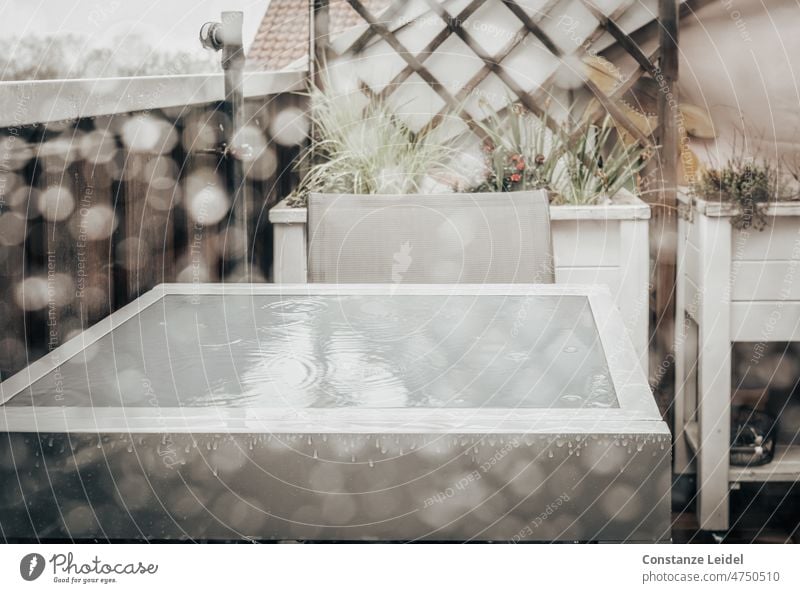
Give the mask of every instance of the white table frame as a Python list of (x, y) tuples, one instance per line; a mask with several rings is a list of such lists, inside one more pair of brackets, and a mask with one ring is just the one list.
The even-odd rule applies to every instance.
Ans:
[(159, 430), (177, 433), (207, 431), (234, 433), (261, 432), (283, 433), (302, 431), (371, 433), (379, 426), (385, 433), (428, 432), (481, 432), (488, 429), (498, 433), (545, 433), (558, 426), (562, 431), (616, 433), (632, 429), (668, 435), (669, 431), (660, 416), (648, 383), (621, 317), (606, 287), (510, 284), (506, 285), (431, 285), (213, 284), (164, 284), (158, 286), (0, 384), (0, 404), (5, 403), (67, 360), (168, 295), (231, 295), (417, 295), (583, 296), (588, 297), (620, 407), (605, 409), (519, 409), (481, 408), (479, 417), (474, 409), (308, 409), (296, 410), (269, 408), (193, 408), (41, 407), (3, 406), (0, 415), (0, 431), (19, 432), (32, 431), (109, 432), (146, 433), (156, 426)]

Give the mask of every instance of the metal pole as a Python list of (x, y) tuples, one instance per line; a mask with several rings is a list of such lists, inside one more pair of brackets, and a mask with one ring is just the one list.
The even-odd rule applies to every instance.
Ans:
[[(324, 70), (327, 66), (327, 56), (329, 29), (329, 0), (309, 0), (309, 51), (308, 60), (309, 82), (317, 89), (323, 88), (323, 78)], [(312, 117), (309, 136), (311, 144), (311, 163), (315, 162), (314, 145), (316, 134), (314, 123)]]
[(241, 272), (241, 281), (250, 282), (252, 278), (250, 260), (250, 235), (249, 198), (241, 159), (249, 148), (242, 143), (238, 133), (244, 125), (243, 71), (245, 64), (242, 29), (243, 23), (243, 13), (239, 11), (227, 11), (221, 13), (221, 23), (206, 23), (201, 30), (200, 37), (203, 46), (222, 52), (221, 63), (224, 74), (225, 108), (230, 123), (225, 128), (225, 147), (224, 154), (226, 173), (226, 183), (233, 200), (231, 217), (234, 226), (242, 233), (243, 253), (236, 255), (233, 259), (235, 265)]

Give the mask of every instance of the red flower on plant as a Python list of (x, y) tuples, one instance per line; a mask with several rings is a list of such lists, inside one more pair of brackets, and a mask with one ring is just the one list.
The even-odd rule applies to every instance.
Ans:
[(519, 182), (521, 179), (521, 175), (517, 173), (515, 173), (510, 176), (510, 180), (513, 182)]

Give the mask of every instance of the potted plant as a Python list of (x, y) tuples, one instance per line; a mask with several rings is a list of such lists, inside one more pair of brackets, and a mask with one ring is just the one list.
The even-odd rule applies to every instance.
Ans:
[(732, 385), (731, 351), (735, 342), (753, 342), (752, 365), (766, 352), (768, 342), (800, 341), (800, 285), (797, 281), (800, 259), (800, 202), (795, 191), (797, 176), (792, 180), (774, 163), (738, 155), (720, 167), (701, 170), (693, 187), (679, 192), (678, 253), (675, 348), (676, 392), (674, 415), (676, 440), (674, 461), (676, 473), (691, 473), (697, 465), (699, 490), (698, 515), (703, 529), (720, 530), (728, 529), (728, 493), (732, 485), (742, 481), (797, 480), (800, 449), (779, 445), (773, 461), (759, 469), (737, 468), (729, 465)]
[[(453, 133), (452, 126), (442, 125), (414, 134), (400, 123), (389, 107), (379, 101), (342, 100), (317, 90), (312, 91), (312, 112), (316, 133), (306, 158), (315, 157), (297, 191), (269, 211), (275, 239), (273, 278), (275, 282), (306, 282), (308, 278), (308, 212), (305, 206), (309, 193), (348, 195), (358, 194), (433, 195), (464, 208), (476, 203), (476, 197), (506, 201), (521, 192), (546, 191), (550, 198), (550, 215), (556, 282), (579, 284), (607, 284), (615, 295), (643, 364), (647, 361), (649, 256), (648, 235), (649, 207), (633, 194), (645, 156), (639, 148), (619, 142), (609, 117), (598, 122), (580, 121), (568, 125), (535, 116), (517, 106), (509, 106), (502, 115), (491, 113), (477, 127), (483, 141), (475, 142), (475, 133)], [(399, 268), (407, 255), (401, 245), (394, 246)], [(382, 251), (382, 231), (375, 227), (374, 240)], [(505, 216), (514, 219), (513, 203)], [(451, 121), (462, 122), (455, 114)]]

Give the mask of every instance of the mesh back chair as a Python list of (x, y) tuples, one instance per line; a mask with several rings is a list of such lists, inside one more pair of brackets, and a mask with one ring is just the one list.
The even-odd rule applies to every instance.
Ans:
[(554, 277), (548, 199), (545, 191), (527, 192), (420, 195), (378, 195), (310, 194), (308, 207), (309, 235), (309, 278), (311, 282), (338, 283), (553, 283)]

